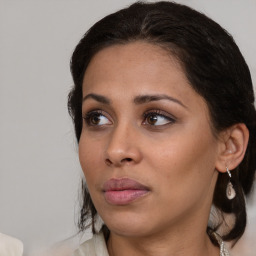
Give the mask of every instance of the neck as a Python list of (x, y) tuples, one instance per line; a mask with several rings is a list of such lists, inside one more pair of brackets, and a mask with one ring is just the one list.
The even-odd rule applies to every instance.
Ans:
[(108, 242), (108, 248), (110, 256), (131, 256), (129, 255), (138, 256), (185, 256), (189, 255), (204, 256), (215, 256), (219, 255), (219, 248), (213, 245), (206, 231), (206, 227), (208, 222), (208, 218), (209, 214), (201, 215), (201, 211), (192, 213), (192, 211), (187, 219), (183, 218), (176, 220), (174, 224), (168, 227), (160, 227), (158, 231), (145, 235), (135, 234), (137, 235), (128, 236), (111, 232)]
[(152, 256), (171, 256), (169, 255), (182, 256), (192, 255), (203, 256), (207, 255), (210, 256), (215, 256), (219, 255), (219, 248), (214, 246), (211, 242), (206, 232), (200, 236), (194, 234), (188, 238), (185, 234), (181, 238), (176, 235), (174, 236), (169, 235), (167, 236), (164, 235), (140, 238), (125, 238), (111, 233), (108, 242), (108, 248), (110, 256), (145, 256), (143, 255)]

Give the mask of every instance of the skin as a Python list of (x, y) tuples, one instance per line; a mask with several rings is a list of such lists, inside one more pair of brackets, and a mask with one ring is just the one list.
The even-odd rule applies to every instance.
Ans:
[[(237, 149), (230, 141), (230, 133), (226, 133), (225, 141), (216, 138), (212, 132), (208, 108), (203, 98), (192, 89), (178, 61), (159, 46), (154, 45), (144, 42), (133, 42), (123, 45), (116, 45), (103, 49), (94, 56), (85, 73), (83, 84), (83, 100), (82, 113), (85, 118), (79, 144), (79, 158), (88, 186), (91, 197), (98, 212), (110, 230), (110, 237), (108, 241), (108, 248), (110, 255), (124, 256), (129, 255), (219, 255), (219, 249), (210, 242), (206, 230), (214, 189), (218, 174), (217, 169), (224, 172), (227, 156), (231, 162), (231, 148)], [(106, 201), (102, 190), (103, 184), (111, 178), (130, 178), (139, 182), (149, 188), (149, 192), (145, 195), (126, 205), (112, 205)], [(135, 98), (144, 95), (166, 95), (174, 99), (163, 99), (146, 102), (134, 102)], [(90, 94), (96, 94), (104, 97), (104, 102), (99, 98), (88, 96)], [(145, 118), (145, 114), (152, 112), (156, 112)], [(101, 110), (100, 114), (95, 114), (95, 110)], [(230, 143), (229, 154), (226, 149)]]

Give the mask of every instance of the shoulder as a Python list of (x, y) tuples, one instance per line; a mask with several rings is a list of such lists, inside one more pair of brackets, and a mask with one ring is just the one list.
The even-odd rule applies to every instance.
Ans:
[(82, 244), (79, 247), (74, 253), (73, 256), (109, 256), (107, 249), (107, 248), (104, 237), (102, 232), (98, 233), (100, 234), (94, 234), (92, 238), (86, 241)]
[(15, 238), (0, 233), (0, 255), (11, 256), (21, 256), (23, 253), (23, 245), (21, 241)]

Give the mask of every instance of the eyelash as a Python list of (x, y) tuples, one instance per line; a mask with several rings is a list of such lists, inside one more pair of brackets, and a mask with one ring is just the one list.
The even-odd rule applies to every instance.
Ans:
[[(164, 111), (160, 110), (150, 110), (143, 114), (143, 120), (142, 124), (148, 126), (155, 128), (158, 128), (175, 123), (177, 119)], [(100, 110), (95, 110), (88, 112), (83, 118), (86, 125), (90, 127), (99, 128), (107, 124), (100, 125), (92, 123), (92, 118), (94, 117), (98, 117), (102, 116), (109, 120), (110, 123), (112, 124), (109, 117), (108, 116), (104, 111)], [(147, 120), (150, 116), (157, 116), (163, 118), (167, 120), (167, 123), (160, 125), (153, 125), (146, 122)]]
[(108, 115), (106, 114), (101, 110), (95, 110), (88, 112), (83, 118), (87, 126), (95, 127), (99, 127), (103, 125), (93, 124), (92, 123), (91, 117), (92, 118), (97, 116), (98, 117), (103, 116), (109, 120), (110, 119), (106, 116)]
[(145, 113), (144, 112), (143, 118), (144, 116), (143, 124), (151, 126), (155, 126), (151, 124), (146, 124), (145, 121), (146, 121), (148, 117), (153, 116), (157, 116), (165, 119), (169, 121), (167, 123), (162, 125), (157, 125), (159, 126), (163, 126), (168, 125), (174, 123), (175, 123), (176, 119), (168, 113), (164, 112), (166, 111), (158, 110), (150, 110)]

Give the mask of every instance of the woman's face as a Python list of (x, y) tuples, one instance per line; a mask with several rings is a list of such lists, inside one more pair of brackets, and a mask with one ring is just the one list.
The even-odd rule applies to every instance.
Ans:
[(160, 232), (179, 229), (183, 224), (186, 228), (201, 225), (206, 227), (214, 189), (217, 177), (216, 165), (218, 148), (218, 142), (212, 133), (207, 105), (204, 101), (191, 87), (179, 63), (163, 49), (158, 46), (143, 42), (133, 42), (123, 45), (117, 45), (106, 48), (97, 53), (91, 61), (85, 73), (83, 84), (83, 99), (82, 111), (84, 119), (79, 146), (79, 157), (91, 197), (98, 212), (110, 230), (116, 234), (128, 236), (144, 236)]

